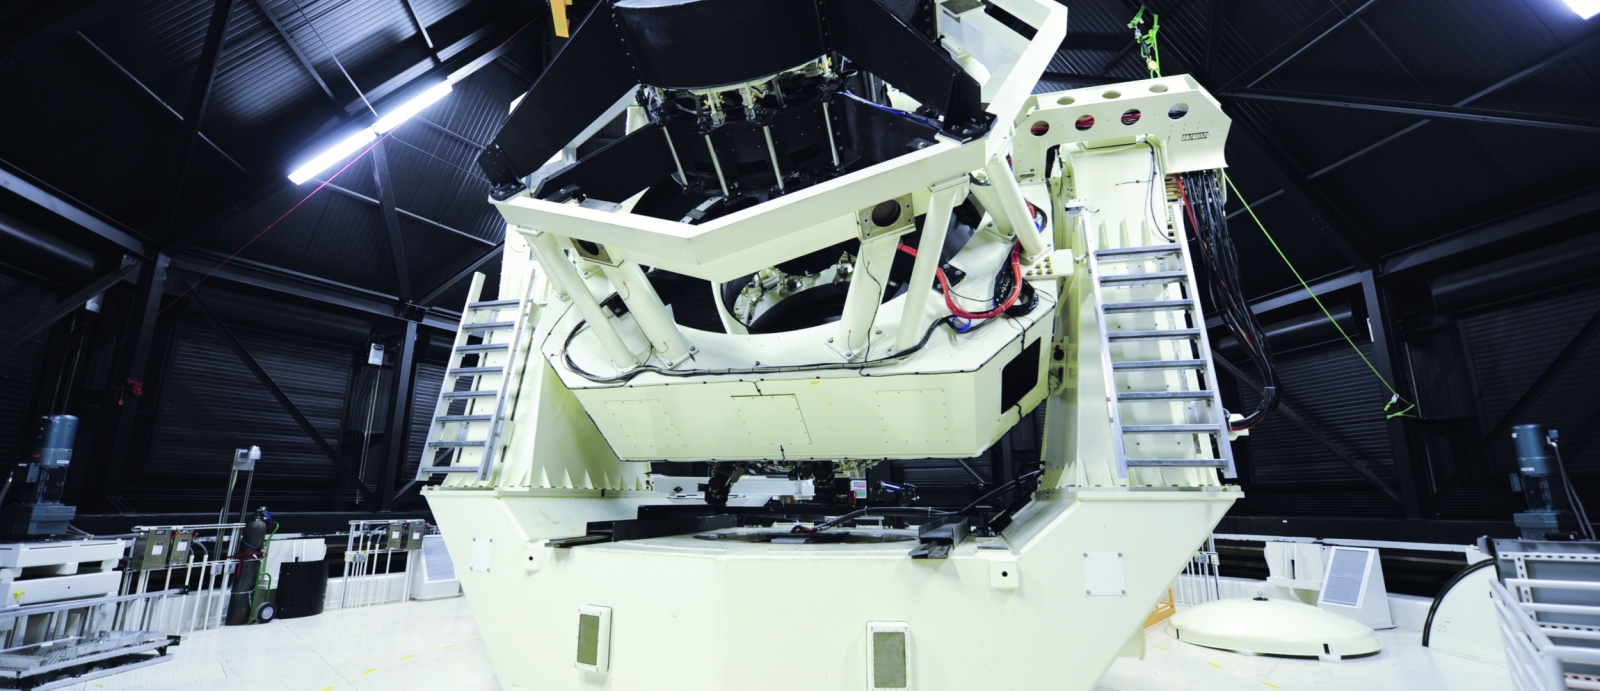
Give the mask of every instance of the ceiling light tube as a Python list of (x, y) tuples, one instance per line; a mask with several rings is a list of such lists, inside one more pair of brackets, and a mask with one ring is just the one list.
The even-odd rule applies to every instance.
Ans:
[(1576, 13), (1582, 18), (1586, 20), (1600, 13), (1600, 0), (1566, 0), (1566, 4)]
[(384, 134), (396, 128), (420, 112), (443, 98), (451, 92), (451, 86), (449, 82), (441, 82), (402, 104), (394, 110), (383, 116), (375, 123), (374, 130), (380, 134)]
[(294, 184), (301, 184), (327, 169), (373, 141), (377, 138), (377, 134), (371, 127), (364, 128), (317, 155), (308, 162), (292, 172), (289, 177)]

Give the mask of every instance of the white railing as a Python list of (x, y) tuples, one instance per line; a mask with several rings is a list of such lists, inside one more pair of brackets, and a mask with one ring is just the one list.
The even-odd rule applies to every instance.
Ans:
[(1196, 605), (1223, 599), (1219, 570), (1219, 558), (1215, 548), (1214, 538), (1208, 538), (1202, 548), (1194, 553), (1173, 586), (1175, 604), (1189, 606)]
[[(408, 550), (409, 536), (403, 534), (397, 544), (392, 537), (395, 526), (421, 525), (421, 520), (370, 520), (366, 521), (351, 521), (344, 561), (343, 577), (338, 585), (341, 591), (337, 603), (339, 609), (407, 601), (410, 597), (410, 588), (415, 555)], [(397, 554), (400, 571), (396, 572)]]
[(1532, 589), (1593, 591), (1600, 588), (1600, 584), (1589, 582), (1561, 581), (1524, 578), (1509, 578), (1504, 585), (1498, 580), (1491, 580), (1491, 597), (1497, 612), (1512, 680), (1516, 691), (1560, 691), (1566, 689), (1600, 691), (1600, 677), (1565, 672), (1564, 663), (1600, 665), (1600, 648), (1554, 644), (1550, 636), (1567, 639), (1600, 640), (1600, 631), (1566, 624), (1540, 622), (1535, 614), (1539, 612), (1588, 615), (1600, 618), (1600, 606), (1547, 604), (1525, 601), (1519, 596), (1513, 596), (1506, 586), (1514, 587), (1521, 593), (1530, 593)]
[(169, 560), (159, 567), (125, 571), (121, 591), (125, 595), (137, 595), (156, 590), (176, 592), (167, 597), (159, 619), (155, 620), (165, 633), (182, 634), (224, 626), (231, 590), (238, 575), (240, 560), (236, 556), (244, 523), (174, 526), (137, 526), (135, 532), (187, 532), (192, 536), (182, 560)]

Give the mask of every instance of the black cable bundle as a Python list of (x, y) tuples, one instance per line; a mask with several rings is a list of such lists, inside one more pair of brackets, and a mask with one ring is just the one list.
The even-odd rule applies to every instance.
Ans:
[(1261, 401), (1256, 410), (1242, 419), (1230, 423), (1230, 430), (1243, 431), (1260, 423), (1276, 409), (1279, 400), (1270, 345), (1242, 291), (1236, 252), (1227, 227), (1226, 198), (1220, 171), (1211, 170), (1180, 175), (1178, 182), (1198, 245), (1213, 307), (1244, 348), (1262, 376), (1263, 389)]

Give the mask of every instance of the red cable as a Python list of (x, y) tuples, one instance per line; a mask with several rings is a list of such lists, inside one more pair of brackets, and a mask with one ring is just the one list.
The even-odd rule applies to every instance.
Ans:
[[(968, 319), (986, 319), (998, 316), (1013, 307), (1021, 297), (1023, 276), (1020, 264), (1020, 245), (1014, 245), (1010, 253), (1009, 261), (1015, 280), (1011, 294), (1004, 302), (990, 311), (977, 313), (967, 311), (955, 303), (949, 282), (941, 267), (936, 269), (936, 276), (938, 277), (947, 307), (956, 316)], [(898, 246), (899, 250), (913, 257), (917, 257), (917, 250), (903, 243)]]

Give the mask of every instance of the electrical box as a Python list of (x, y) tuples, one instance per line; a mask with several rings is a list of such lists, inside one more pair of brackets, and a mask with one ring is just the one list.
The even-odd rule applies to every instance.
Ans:
[(405, 542), (404, 549), (410, 551), (422, 549), (423, 537), (426, 533), (426, 521), (419, 519), (405, 522)]
[(168, 563), (175, 565), (187, 564), (191, 559), (191, 552), (193, 535), (191, 530), (186, 528), (169, 533), (170, 542), (169, 549)]
[(146, 530), (141, 532), (136, 539), (131, 552), (130, 563), (130, 569), (138, 571), (147, 571), (165, 568), (169, 559), (171, 543), (169, 532), (162, 530)]
[(408, 536), (407, 526), (407, 522), (396, 521), (390, 523), (387, 527), (387, 535), (386, 548), (392, 550), (398, 550), (405, 549)]

